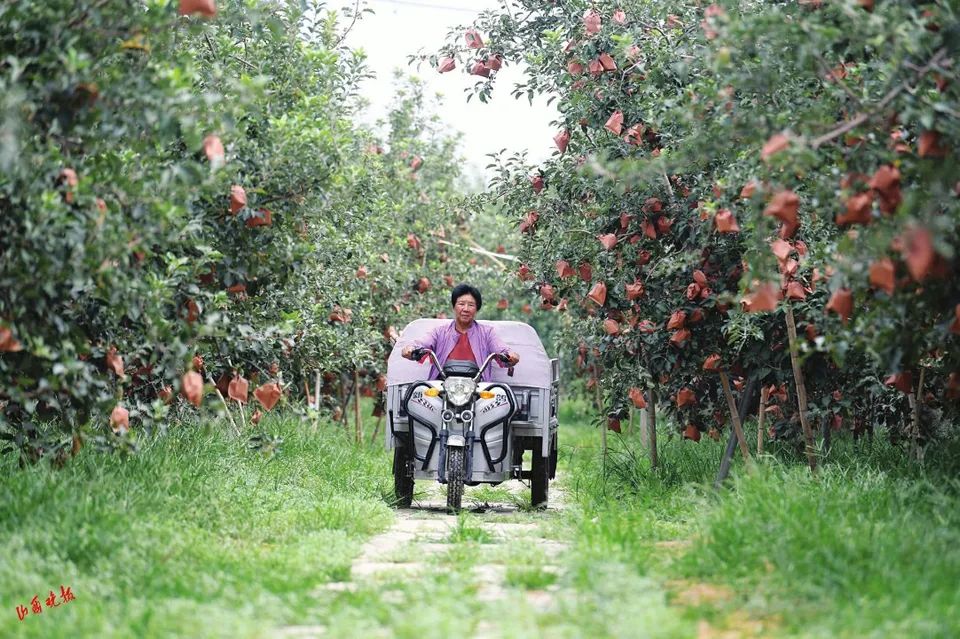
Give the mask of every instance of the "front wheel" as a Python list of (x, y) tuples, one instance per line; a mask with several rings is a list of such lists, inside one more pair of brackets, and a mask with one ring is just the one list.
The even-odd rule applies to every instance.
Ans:
[(394, 450), (393, 472), (394, 480), (395, 495), (397, 507), (404, 508), (408, 508), (412, 505), (412, 501), (414, 489), (414, 479), (409, 474), (408, 466), (410, 461), (407, 452), (407, 448), (403, 446), (397, 446)]
[(532, 451), (531, 490), (531, 504), (534, 509), (547, 509), (548, 494), (550, 471), (550, 458), (541, 456), (540, 451), (536, 449)]
[(447, 509), (455, 512), (459, 511), (461, 507), (464, 485), (464, 448), (460, 447), (451, 447), (447, 449), (447, 467), (446, 471), (447, 487)]

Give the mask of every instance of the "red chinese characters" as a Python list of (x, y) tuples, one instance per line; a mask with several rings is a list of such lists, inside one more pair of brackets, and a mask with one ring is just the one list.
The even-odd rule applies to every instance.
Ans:
[[(44, 602), (47, 608), (57, 607), (64, 603), (75, 600), (75, 597), (69, 586), (61, 585), (59, 598), (52, 589)], [(43, 607), (39, 595), (35, 595), (31, 600), (29, 609), (23, 605), (16, 605), (16, 612), (19, 620), (22, 622), (31, 611), (34, 615), (43, 613)]]

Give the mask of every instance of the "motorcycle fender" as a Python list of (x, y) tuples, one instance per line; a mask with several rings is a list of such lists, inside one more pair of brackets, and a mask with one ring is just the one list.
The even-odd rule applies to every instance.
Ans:
[(447, 446), (452, 447), (456, 446), (461, 447), (465, 446), (465, 439), (463, 435), (451, 434), (447, 440)]

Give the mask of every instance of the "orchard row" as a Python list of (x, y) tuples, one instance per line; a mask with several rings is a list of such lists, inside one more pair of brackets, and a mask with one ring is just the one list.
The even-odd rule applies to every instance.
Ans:
[[(598, 0), (593, 2), (514, 2), (452, 31), (442, 51), (421, 58), (443, 74), (458, 67), (479, 77), (474, 91), (483, 98), (497, 87), (500, 65), (523, 64), (531, 71), (525, 84), (511, 88), (516, 96), (551, 96), (560, 111), (553, 158), (534, 168), (515, 158), (501, 161), (491, 197), (517, 223), (523, 246), (518, 276), (531, 294), (570, 317), (567, 344), (591, 388), (597, 387), (612, 429), (632, 406), (643, 407), (652, 393), (668, 405), (685, 437), (717, 432), (731, 417), (722, 377), (774, 398), (765, 407), (772, 437), (813, 444), (813, 431), (824, 427), (862, 432), (881, 424), (922, 446), (954, 427), (960, 390), (960, 292), (957, 251), (960, 246), (960, 77), (960, 21), (951, 2), (718, 2), (714, 4)], [(761, 393), (739, 398), (757, 411)]]
[(359, 123), (358, 83), (369, 74), (361, 55), (341, 44), (351, 22), (297, 2), (250, 3), (239, 0), (151, 0), (134, 12), (126, 0), (90, 3), (32, 0), (0, 7), (5, 57), (1, 65), (3, 142), (0, 152), (0, 212), (4, 225), (0, 244), (0, 427), (11, 448), (32, 460), (47, 454), (63, 460), (90, 439), (101, 445), (126, 447), (137, 438), (123, 433), (164, 428), (195, 407), (245, 407), (250, 419), (293, 397), (312, 401), (320, 372), (320, 408), (340, 417), (351, 394), (372, 395), (382, 383), (386, 355), (405, 321), (444, 312), (451, 287), (465, 278), (480, 284), (494, 301), (512, 297), (501, 273), (508, 266), (484, 243), (508, 231), (457, 192), (458, 168), (454, 142), (435, 122), (420, 83), (402, 80), (382, 137)]

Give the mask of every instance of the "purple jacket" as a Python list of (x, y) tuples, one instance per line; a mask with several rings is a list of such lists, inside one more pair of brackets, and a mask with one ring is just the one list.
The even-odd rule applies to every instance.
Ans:
[[(481, 365), (491, 353), (509, 352), (509, 347), (496, 335), (492, 325), (480, 325), (475, 320), (467, 330), (468, 341), (474, 354), (479, 360), (476, 364)], [(456, 329), (456, 321), (452, 320), (447, 324), (439, 325), (424, 339), (411, 342), (415, 348), (429, 348), (435, 352), (439, 362), (443, 365), (459, 339), (459, 334)], [(481, 380), (487, 382), (491, 381), (491, 368), (487, 367), (482, 376)], [(438, 379), (439, 373), (432, 364), (428, 379)]]

